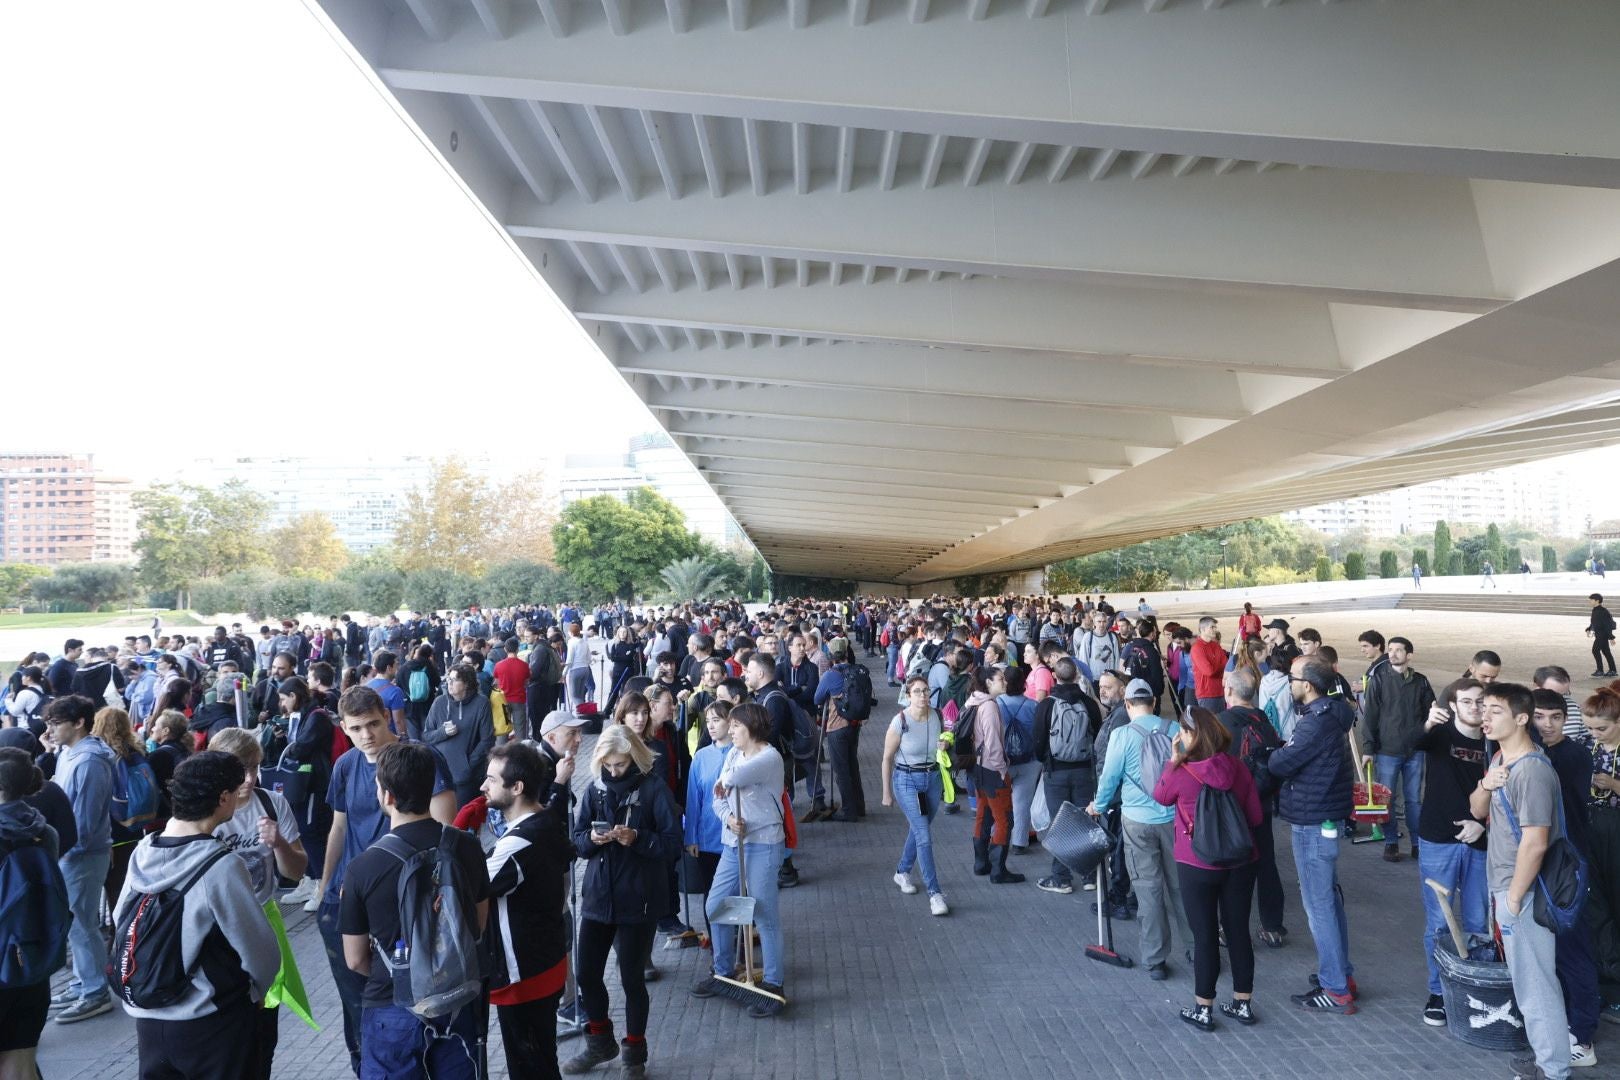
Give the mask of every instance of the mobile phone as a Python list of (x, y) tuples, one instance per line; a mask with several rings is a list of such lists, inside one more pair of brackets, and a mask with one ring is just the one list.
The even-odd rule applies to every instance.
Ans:
[(608, 821), (597, 820), (591, 822), (591, 828), (593, 832), (604, 835), (610, 832), (614, 827), (612, 823)]

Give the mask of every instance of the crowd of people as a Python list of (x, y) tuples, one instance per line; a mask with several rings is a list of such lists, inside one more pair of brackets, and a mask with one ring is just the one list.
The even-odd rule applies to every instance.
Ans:
[[(1106, 600), (854, 598), (840, 601), (524, 608), (264, 624), (255, 640), (233, 625), (199, 641), (155, 634), (27, 656), (4, 688), (0, 747), (0, 838), (39, 888), (34, 963), (1, 968), (0, 1067), (28, 1067), (45, 1022), (80, 1022), (121, 1004), (137, 1021), (142, 1077), (269, 1077), (282, 1005), (301, 1007), (279, 907), (313, 911), (341, 1006), (344, 1044), (357, 1077), (482, 1076), (493, 1006), (511, 1076), (579, 1075), (616, 1059), (624, 1077), (645, 1076), (657, 937), (708, 949), (708, 972), (688, 993), (737, 1000), (762, 1021), (790, 1007), (783, 891), (798, 885), (801, 825), (867, 817), (858, 736), (874, 714), (883, 725), (880, 798), (906, 821), (892, 878), (902, 896), (926, 892), (931, 917), (951, 913), (934, 846), (936, 815), (969, 812), (974, 875), (1018, 887), (1044, 819), (1071, 803), (1105, 825), (1111, 846), (1102, 874), (1081, 879), (1057, 857), (1032, 885), (1051, 895), (1090, 890), (1109, 916), (1139, 923), (1141, 964), (1155, 981), (1188, 962), (1194, 991), (1180, 1018), (1201, 1031), (1257, 1023), (1255, 947), (1289, 944), (1274, 822), (1282, 819), (1317, 960), (1315, 978), (1290, 1004), (1312, 1014), (1355, 1014), (1358, 990), (1337, 859), (1356, 822), (1354, 785), (1388, 787), (1396, 806), (1380, 829), (1384, 859), (1417, 863), (1429, 983), (1411, 993), (1429, 1025), (1471, 1006), (1448, 996), (1435, 953), (1504, 957), (1532, 1050), (1515, 1075), (1557, 1077), (1594, 1062), (1599, 1018), (1620, 1019), (1620, 683), (1575, 701), (1567, 669), (1540, 666), (1530, 687), (1501, 681), (1502, 659), (1486, 648), (1440, 689), (1414, 667), (1415, 644), (1368, 629), (1356, 642), (1367, 669), (1344, 675), (1338, 651), (1317, 632), (1244, 609), (1228, 644), (1216, 616), (1163, 624), (1145, 601), (1121, 613)], [(1557, 904), (1557, 875), (1573, 860), (1591, 882), (1573, 918)], [(1601, 597), (1593, 596), (1594, 656), (1615, 634)], [(1467, 940), (1451, 941), (1443, 903), (1424, 878), (1446, 887)], [(615, 1032), (606, 971), (614, 956), (624, 1027)], [(559, 1058), (558, 1025), (584, 1034), (576, 1053)], [(19, 938), (11, 915), (0, 915), (0, 948)], [(66, 962), (70, 979), (52, 996), (49, 976)], [(1217, 1000), (1224, 948), (1232, 993)], [(684, 905), (700, 896), (701, 929)]]

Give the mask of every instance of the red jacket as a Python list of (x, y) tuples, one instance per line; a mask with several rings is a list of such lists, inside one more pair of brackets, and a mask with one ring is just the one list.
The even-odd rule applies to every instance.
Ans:
[(1193, 666), (1196, 698), (1223, 698), (1222, 680), (1228, 655), (1225, 649), (1217, 642), (1195, 638), (1191, 645), (1190, 656)]

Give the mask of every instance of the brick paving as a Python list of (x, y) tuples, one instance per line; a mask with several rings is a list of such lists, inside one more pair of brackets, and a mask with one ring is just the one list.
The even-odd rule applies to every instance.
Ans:
[[(739, 1004), (724, 999), (694, 1000), (686, 992), (703, 973), (709, 953), (693, 949), (655, 952), (663, 978), (652, 986), (649, 1076), (671, 1080), (873, 1078), (942, 1076), (1235, 1078), (1307, 1076), (1372, 1078), (1509, 1076), (1508, 1055), (1472, 1049), (1420, 1021), (1425, 992), (1419, 875), (1415, 863), (1386, 864), (1374, 844), (1345, 849), (1339, 863), (1351, 926), (1351, 951), (1363, 997), (1357, 1016), (1310, 1016), (1292, 1009), (1286, 995), (1304, 991), (1315, 956), (1298, 898), (1285, 832), (1278, 839), (1291, 936), (1285, 949), (1258, 948), (1255, 1004), (1261, 1023), (1248, 1029), (1227, 1021), (1212, 1035), (1182, 1024), (1176, 1010), (1192, 999), (1190, 964), (1173, 963), (1169, 982), (1153, 983), (1140, 968), (1121, 971), (1085, 959), (1081, 950), (1095, 938), (1090, 892), (1055, 897), (1032, 884), (1050, 863), (1037, 847), (1008, 864), (1029, 876), (1027, 884), (996, 886), (972, 875), (967, 814), (936, 819), (935, 850), (951, 916), (931, 918), (925, 895), (902, 896), (890, 880), (905, 830), (900, 812), (879, 806), (878, 765), (886, 707), (881, 705), (860, 747), (870, 812), (863, 822), (806, 825), (798, 858), (804, 884), (783, 894), (791, 1007), (776, 1020), (752, 1021)], [(337, 1080), (349, 1076), (333, 986), (312, 914), (288, 912), (290, 934), (324, 1031), (318, 1035), (290, 1016), (282, 1018), (276, 1076)], [(41, 1073), (49, 1080), (101, 1079), (135, 1075), (134, 1024), (119, 1011), (70, 1027), (48, 1024), (41, 1045)], [(1599, 1067), (1586, 1075), (1620, 1075), (1620, 1039), (1606, 1026), (1598, 1035)], [(1135, 923), (1114, 926), (1119, 950), (1136, 956)], [(491, 1031), (491, 1077), (507, 1077), (497, 1031)], [(601, 1067), (591, 1075), (618, 1075), (615, 1067)]]

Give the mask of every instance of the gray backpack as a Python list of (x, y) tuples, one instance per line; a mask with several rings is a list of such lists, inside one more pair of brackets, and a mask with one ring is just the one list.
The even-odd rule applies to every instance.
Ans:
[(1143, 789), (1150, 798), (1173, 751), (1171, 739), (1165, 731), (1152, 729), (1134, 720), (1129, 725), (1136, 728), (1141, 738), (1142, 745), (1140, 757)]
[(424, 1021), (449, 1018), (482, 993), (478, 946), (462, 898), (466, 883), (454, 855), (455, 830), (444, 826), (437, 846), (419, 851), (393, 833), (387, 834), (374, 845), (401, 862), (397, 891), (401, 936), (394, 942), (371, 941), (374, 949), (393, 978), (394, 1002)]
[(1066, 763), (1090, 764), (1093, 758), (1093, 742), (1088, 733), (1090, 728), (1089, 715), (1083, 704), (1052, 697), (1053, 706), (1050, 717), (1048, 754), (1050, 761)]

